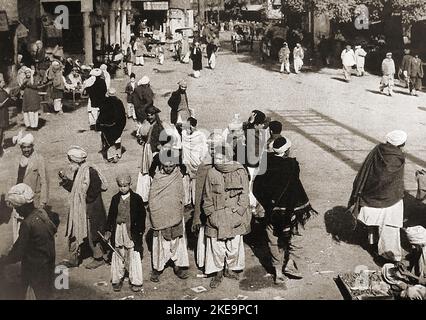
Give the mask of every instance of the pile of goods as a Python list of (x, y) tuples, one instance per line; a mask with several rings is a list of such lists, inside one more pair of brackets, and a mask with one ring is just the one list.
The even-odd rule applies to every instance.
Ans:
[(382, 280), (382, 276), (380, 271), (368, 270), (363, 270), (358, 273), (355, 272), (351, 273), (347, 273), (339, 275), (338, 278), (344, 286), (347, 292), (351, 297), (353, 299), (361, 300), (372, 299), (392, 299), (391, 286)]

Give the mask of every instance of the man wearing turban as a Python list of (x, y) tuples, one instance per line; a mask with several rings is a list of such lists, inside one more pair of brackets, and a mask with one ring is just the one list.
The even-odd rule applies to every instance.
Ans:
[[(37, 208), (44, 208), (47, 206), (49, 197), (49, 180), (45, 161), (42, 155), (34, 150), (34, 138), (32, 134), (26, 134), (24, 137), (21, 131), (17, 136), (11, 139), (20, 146), (22, 154), (19, 163), (17, 177), (17, 184), (24, 183), (32, 189), (34, 193), (34, 206)], [(13, 222), (14, 226), (13, 230), (14, 232), (14, 242), (17, 238), (22, 217), (15, 213)]]
[(42, 209), (35, 208), (34, 203), (34, 193), (28, 185), (21, 183), (11, 188), (6, 196), (6, 202), (16, 210), (24, 219), (20, 229), (18, 238), (8, 255), (0, 257), (0, 269), (6, 265), (21, 262), (22, 283), (27, 292), (27, 300), (30, 294), (35, 296), (36, 299), (48, 299), (52, 291), (53, 287), (55, 264), (55, 236), (59, 222), (58, 218)]
[[(402, 257), (402, 252), (400, 238), (400, 229), (403, 225), (403, 211), (404, 183), (403, 179), (405, 162), (405, 156), (402, 149), (405, 145), (407, 139), (407, 135), (404, 131), (396, 130), (387, 134), (385, 143), (380, 143), (369, 153), (357, 175), (353, 184), (353, 190), (348, 205), (355, 219), (361, 222), (368, 227), (370, 245), (378, 245), (377, 249), (379, 255), (388, 260), (395, 262), (401, 261)], [(376, 237), (376, 230), (378, 226), (379, 239), (377, 244)]]
[(76, 146), (70, 148), (67, 154), (70, 165), (66, 173), (62, 171), (58, 173), (61, 180), (60, 185), (66, 190), (70, 192), (70, 209), (67, 222), (67, 233), (69, 244), (70, 258), (68, 263), (69, 267), (79, 267), (81, 256), (81, 248), (83, 244), (88, 243), (92, 252), (93, 261), (85, 267), (91, 269), (95, 269), (104, 264), (104, 252), (101, 243), (101, 239), (98, 232), (104, 233), (106, 221), (106, 212), (102, 198), (102, 192), (107, 190), (106, 180), (98, 168), (92, 164), (88, 164), (86, 161), (88, 155), (86, 151), (80, 147)]
[(272, 264), (275, 269), (275, 284), (282, 284), (286, 282), (283, 273), (290, 278), (301, 279), (303, 276), (298, 267), (298, 256), (292, 243), (293, 235), (297, 234), (298, 225), (304, 226), (310, 217), (318, 213), (311, 207), (310, 202), (299, 177), (300, 169), (298, 161), (294, 158), (289, 157), (290, 149), (292, 144), (290, 140), (284, 137), (278, 137), (275, 141), (271, 143), (272, 152), (266, 153), (261, 161), (267, 161), (267, 168), (264, 174), (256, 176), (253, 185), (253, 192), (256, 198), (265, 210), (266, 233), (268, 244), (270, 251)]
[(100, 109), (100, 113), (98, 118), (97, 123), (101, 132), (101, 136), (103, 148), (106, 154), (106, 159), (110, 162), (117, 163), (122, 155), (121, 136), (126, 125), (126, 113), (123, 102), (116, 96), (116, 90), (110, 87), (106, 97), (104, 106)]

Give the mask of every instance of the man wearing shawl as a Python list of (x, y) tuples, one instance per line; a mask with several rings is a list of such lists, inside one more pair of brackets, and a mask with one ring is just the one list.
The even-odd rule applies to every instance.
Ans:
[(106, 180), (100, 171), (93, 165), (86, 162), (87, 156), (87, 152), (81, 148), (76, 146), (70, 148), (67, 155), (70, 162), (70, 166), (66, 172), (59, 172), (59, 176), (61, 180), (60, 185), (66, 190), (70, 192), (70, 209), (67, 222), (67, 233), (69, 244), (70, 256), (69, 267), (78, 267), (81, 258), (80, 253), (81, 246), (87, 240), (93, 255), (93, 261), (85, 267), (89, 269), (95, 269), (104, 264), (103, 255), (104, 253), (101, 244), (101, 239), (98, 232), (103, 234), (106, 223), (106, 212), (102, 198), (102, 192), (107, 190)]
[(104, 104), (100, 110), (100, 113), (97, 122), (100, 129), (103, 149), (106, 151), (106, 157), (109, 162), (117, 163), (122, 155), (121, 136), (126, 125), (126, 113), (123, 102), (116, 96), (116, 90), (111, 87), (108, 91)]
[(173, 137), (171, 143), (175, 149), (181, 149), (181, 140), (176, 128), (160, 120), (159, 116), (160, 110), (154, 106), (149, 106), (146, 110), (146, 115), (147, 119), (142, 123), (137, 132), (138, 141), (142, 146), (142, 154), (141, 169), (139, 174), (136, 192), (141, 196), (144, 202), (148, 202), (148, 198), (151, 182), (150, 170), (154, 157), (160, 150), (162, 145), (166, 144), (169, 137)]
[(299, 177), (300, 169), (298, 161), (294, 158), (288, 157), (291, 145), (290, 140), (283, 137), (279, 137), (272, 143), (273, 153), (268, 153), (263, 159), (267, 158), (267, 170), (263, 175), (259, 175), (255, 177), (253, 192), (259, 202), (265, 210), (266, 230), (273, 268), (275, 268), (275, 283), (280, 284), (284, 283), (283, 269), (284, 267), (284, 274), (292, 278), (301, 279), (303, 276), (298, 268), (294, 248), (292, 245), (292, 237), (297, 230), (298, 225), (304, 226), (307, 221), (316, 211), (312, 209), (308, 198)]
[(179, 162), (179, 154), (176, 150), (163, 148), (160, 154), (160, 170), (156, 171), (153, 179), (149, 196), (149, 213), (153, 234), (152, 261), (153, 269), (151, 277), (151, 282), (158, 282), (161, 274), (169, 260), (174, 261), (174, 271), (180, 279), (184, 279), (188, 278), (188, 274), (187, 269), (189, 265), (187, 246), (184, 223), (184, 214), (183, 197), (184, 195), (182, 175), (181, 171), (177, 165)]
[(247, 172), (240, 163), (232, 161), (232, 147), (224, 144), (215, 148), (213, 168), (208, 171), (204, 187), (202, 202), (202, 206), (206, 219), (205, 232), (206, 238), (205, 261), (205, 274), (215, 274), (210, 284), (210, 288), (217, 288), (223, 280), (223, 276), (237, 280), (239, 279), (239, 274), (245, 267), (245, 256), (243, 236), (250, 232), (251, 214), (249, 210), (249, 184)]
[(37, 130), (39, 122), (39, 115), (40, 105), (41, 99), (38, 92), (41, 87), (42, 80), (37, 71), (33, 72), (31, 68), (25, 68), (25, 78), (22, 82), (21, 86), (21, 90), (23, 90), (22, 108), (24, 119), (25, 126), (30, 130)]
[(195, 204), (196, 173), (207, 151), (207, 144), (206, 137), (203, 132), (197, 130), (197, 120), (191, 117), (189, 118), (184, 127), (182, 134), (182, 156), (183, 162), (186, 167), (186, 174), (184, 178), (185, 196), (184, 205), (191, 205)]
[(102, 77), (102, 71), (99, 69), (93, 69), (90, 73), (90, 78), (84, 81), (83, 87), (89, 96), (88, 104), (87, 107), (89, 119), (89, 123), (91, 130), (95, 130), (100, 108), (104, 105), (107, 91), (107, 86), (105, 81)]
[(41, 209), (35, 208), (33, 200), (34, 194), (31, 188), (25, 184), (18, 184), (10, 189), (6, 197), (6, 201), (24, 218), (19, 232), (19, 236), (8, 255), (0, 257), (0, 271), (5, 265), (17, 263), (21, 260), (21, 267), (22, 283), (27, 293), (26, 299), (40, 299), (44, 300), (49, 298), (53, 288), (55, 265), (55, 236), (59, 222), (58, 217)]
[(150, 106), (152, 106), (154, 102), (154, 94), (150, 86), (150, 81), (149, 77), (145, 76), (140, 80), (138, 81), (137, 86), (134, 91), (132, 95), (132, 99), (136, 114), (137, 120), (140, 124), (145, 121), (147, 117), (146, 113), (146, 109)]
[(402, 258), (402, 253), (400, 239), (400, 229), (403, 225), (403, 209), (404, 183), (403, 179), (405, 162), (405, 156), (402, 149), (407, 139), (407, 135), (404, 131), (396, 130), (389, 133), (386, 137), (386, 143), (382, 143), (378, 145), (370, 152), (357, 175), (353, 184), (353, 190), (348, 205), (352, 212), (354, 218), (360, 221), (369, 227), (369, 233), (370, 245), (375, 245), (375, 227), (379, 228), (378, 251), (379, 255), (389, 260), (399, 262)]
[[(29, 186), (33, 190), (34, 196), (34, 207), (43, 209), (47, 206), (49, 194), (49, 181), (45, 161), (43, 157), (34, 150), (34, 138), (32, 134), (28, 134), (23, 137), (21, 131), (17, 136), (13, 137), (12, 141), (19, 144), (22, 154), (20, 159), (17, 176), (17, 184), (23, 183)], [(15, 242), (17, 239), (22, 219), (16, 212), (13, 221), (13, 238)]]
[(50, 67), (47, 71), (46, 76), (48, 83), (50, 86), (51, 99), (53, 99), (54, 111), (60, 114), (64, 113), (62, 109), (63, 107), (62, 100), (64, 95), (65, 85), (65, 80), (63, 74), (63, 67), (60, 62), (55, 60), (52, 63)]
[(187, 119), (192, 116), (192, 111), (189, 107), (188, 99), (187, 94), (187, 83), (185, 80), (181, 80), (178, 84), (179, 86), (178, 90), (174, 91), (168, 101), (168, 105), (169, 105), (171, 109), (170, 118), (171, 123), (175, 125), (179, 124), (181, 125), (186, 122)]

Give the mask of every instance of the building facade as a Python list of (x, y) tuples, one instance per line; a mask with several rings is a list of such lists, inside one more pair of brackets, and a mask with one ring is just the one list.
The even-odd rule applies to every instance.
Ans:
[[(193, 12), (191, 6), (191, 0), (168, 0), (164, 1), (128, 0), (16, 0), (0, 0), (0, 11), (7, 9), (9, 20), (18, 26), (21, 21), (28, 31), (25, 40), (29, 46), (37, 40), (42, 40), (46, 47), (62, 46), (65, 54), (78, 56), (84, 53), (84, 63), (89, 64), (93, 63), (97, 55), (105, 51), (105, 47), (119, 45), (125, 50), (130, 43), (132, 34), (136, 35), (140, 34), (142, 30), (146, 33), (161, 33), (164, 40), (166, 33), (172, 33), (176, 28), (193, 27)], [(10, 34), (0, 34), (4, 37), (11, 37)]]

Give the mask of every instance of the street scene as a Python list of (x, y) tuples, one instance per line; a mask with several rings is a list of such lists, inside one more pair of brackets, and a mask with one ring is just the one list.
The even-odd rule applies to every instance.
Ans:
[[(69, 53), (66, 42), (56, 45), (51, 38), (35, 38), (35, 54), (17, 49), (13, 66), (2, 65), (0, 79), (1, 132), (0, 149), (0, 299), (111, 300), (265, 300), (426, 299), (426, 149), (424, 142), (426, 119), (426, 95), (423, 76), (426, 43), (417, 41), (421, 26), (411, 28), (411, 45), (401, 35), (400, 44), (392, 47), (393, 39), (387, 38), (388, 44), (374, 49), (347, 30), (328, 27), (329, 40), (341, 33), (344, 40), (326, 41), (312, 24), (311, 41), (302, 29), (283, 28), (283, 23), (267, 24), (254, 3), (245, 9), (245, 21), (219, 17), (211, 8), (204, 23), (192, 17), (193, 22), (177, 25), (181, 18), (165, 22), (160, 2), (149, 2), (141, 12), (156, 12), (145, 19), (134, 14), (131, 1), (112, 1), (129, 14), (113, 26), (99, 26), (79, 34), (82, 55)], [(97, 7), (97, 1), (90, 7), (80, 11), (83, 22)], [(377, 35), (371, 30), (363, 30), (362, 37)], [(77, 41), (64, 31), (62, 37)], [(0, 5), (0, 15), (7, 10)], [(44, 11), (54, 10), (47, 4)]]

